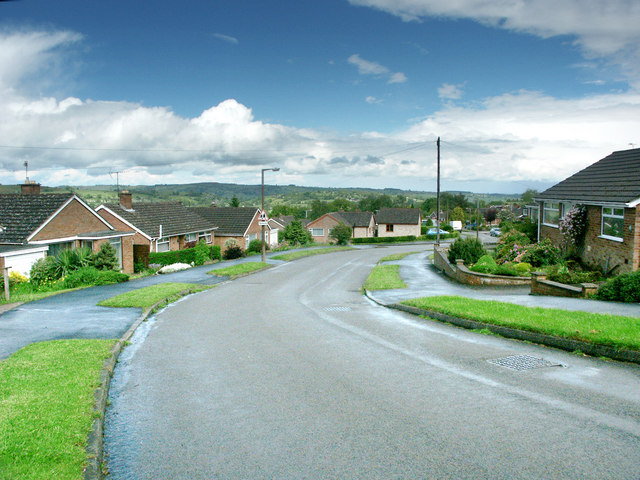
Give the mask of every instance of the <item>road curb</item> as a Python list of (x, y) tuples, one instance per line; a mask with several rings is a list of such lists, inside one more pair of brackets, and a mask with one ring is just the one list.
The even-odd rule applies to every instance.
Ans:
[(485, 329), (504, 337), (538, 344), (571, 352), (579, 351), (587, 355), (597, 357), (605, 357), (619, 361), (640, 364), (640, 352), (629, 350), (619, 350), (608, 346), (593, 344), (581, 341), (534, 332), (516, 329), (452, 316), (430, 310), (399, 304), (384, 304), (372, 297), (366, 289), (365, 296), (379, 305), (419, 316), (425, 316), (435, 320), (468, 329), (476, 330)]

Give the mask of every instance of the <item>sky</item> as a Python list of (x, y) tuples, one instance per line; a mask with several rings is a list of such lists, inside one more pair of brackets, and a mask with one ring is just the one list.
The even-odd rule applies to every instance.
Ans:
[(436, 191), (436, 139), (440, 137), (441, 189), (490, 193), (520, 193), (529, 188), (542, 190), (615, 151), (640, 147), (640, 2), (633, 0), (239, 0), (127, 1), (91, 2), (83, 0), (0, 0), (0, 184), (24, 183), (25, 175), (43, 185), (144, 184), (215, 182), (259, 184), (262, 168), (280, 168), (265, 173), (266, 184), (342, 187), (394, 188)]

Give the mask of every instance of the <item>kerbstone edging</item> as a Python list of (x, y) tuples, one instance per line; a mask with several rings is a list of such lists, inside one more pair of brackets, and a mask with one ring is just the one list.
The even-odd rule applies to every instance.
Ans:
[[(103, 447), (104, 419), (108, 398), (111, 379), (119, 356), (123, 348), (130, 339), (142, 322), (146, 321), (158, 306), (162, 306), (167, 299), (163, 299), (145, 310), (116, 343), (112, 348), (110, 356), (104, 361), (100, 376), (100, 383), (94, 394), (94, 405), (92, 426), (88, 437), (86, 450), (87, 462), (84, 472), (84, 480), (101, 480), (103, 476), (102, 466), (103, 458)], [(192, 293), (188, 288), (175, 295), (183, 296)]]
[(598, 357), (606, 357), (616, 360), (640, 364), (640, 352), (629, 350), (618, 350), (614, 348), (551, 335), (528, 331), (456, 317), (425, 309), (399, 304), (384, 304), (371, 297), (369, 292), (365, 290), (365, 295), (379, 305), (416, 315), (420, 315), (468, 329), (486, 329), (503, 337), (526, 341), (572, 352), (578, 350), (587, 355)]

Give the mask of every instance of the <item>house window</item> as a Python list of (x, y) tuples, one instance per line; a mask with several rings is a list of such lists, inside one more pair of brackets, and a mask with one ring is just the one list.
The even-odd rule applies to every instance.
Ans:
[(310, 229), (312, 237), (313, 236), (324, 236), (324, 228), (312, 228)]
[(116, 259), (118, 260), (119, 269), (121, 270), (123, 268), (122, 259), (122, 239), (120, 238), (114, 238), (116, 239), (111, 239), (109, 240), (110, 244), (114, 247)]
[(543, 223), (546, 225), (558, 227), (560, 216), (560, 204), (555, 202), (544, 202), (543, 207)]
[(74, 242), (61, 242), (63, 243), (58, 243), (49, 245), (48, 251), (48, 255), (53, 256), (57, 256), (64, 250), (69, 250), (74, 248)]
[(601, 236), (617, 240), (623, 240), (624, 214), (624, 208), (602, 207), (602, 217)]
[(199, 239), (205, 239), (206, 243), (212, 243), (212, 236), (210, 231), (206, 231), (204, 232), (199, 232), (198, 235)]
[(197, 234), (195, 233), (190, 233), (185, 235), (185, 242), (187, 243), (196, 242), (197, 240)]
[(156, 251), (159, 252), (165, 252), (170, 251), (170, 244), (169, 237), (163, 237), (159, 239), (158, 239), (156, 243)]
[(82, 240), (81, 244), (81, 248), (85, 249), (93, 250), (93, 241), (87, 240)]
[(394, 225), (392, 224), (386, 224), (386, 232), (393, 232), (394, 230)]

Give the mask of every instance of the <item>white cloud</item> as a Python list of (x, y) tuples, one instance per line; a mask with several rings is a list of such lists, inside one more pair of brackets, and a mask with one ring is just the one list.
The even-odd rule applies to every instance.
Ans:
[(555, 0), (498, 0), (490, 2), (483, 0), (457, 0), (453, 1), (433, 0), (348, 0), (352, 4), (370, 7), (385, 11), (400, 17), (407, 22), (429, 17), (439, 17), (471, 19), (486, 25), (518, 32), (525, 32), (544, 38), (567, 35), (574, 37), (577, 45), (581, 47), (586, 57), (599, 57), (618, 64), (631, 79), (638, 86), (640, 47), (640, 3), (635, 0), (564, 0), (559, 2)]
[(439, 98), (446, 100), (456, 100), (461, 98), (463, 94), (462, 89), (463, 85), (455, 85), (444, 83), (439, 89), (438, 87), (438, 92)]
[(214, 33), (213, 36), (218, 39), (224, 41), (224, 42), (236, 45), (240, 42), (237, 38), (219, 33)]
[(403, 83), (407, 81), (407, 77), (401, 72), (393, 73), (386, 67), (376, 62), (366, 60), (362, 58), (357, 54), (353, 54), (348, 58), (348, 62), (353, 65), (357, 66), (358, 72), (362, 75), (372, 75), (380, 77), (388, 77), (388, 83)]
[(367, 103), (372, 104), (378, 104), (382, 103), (382, 100), (372, 96), (367, 96), (365, 100)]

